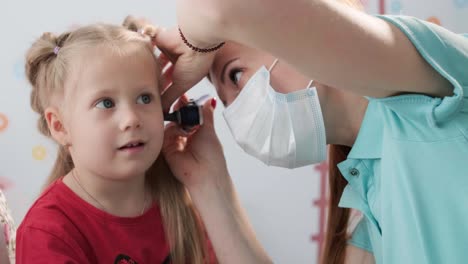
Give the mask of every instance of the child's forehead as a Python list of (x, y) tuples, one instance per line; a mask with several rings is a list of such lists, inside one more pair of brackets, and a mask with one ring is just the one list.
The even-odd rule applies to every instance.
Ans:
[(79, 49), (79, 52), (75, 53), (75, 57), (83, 62), (90, 61), (112, 61), (125, 59), (140, 60), (146, 60), (149, 58), (155, 61), (155, 55), (151, 52), (149, 47), (145, 43), (141, 42), (131, 42), (118, 41), (114, 42), (107, 42), (96, 45), (85, 46)]
[(93, 49), (84, 54), (80, 59), (79, 63), (75, 64), (73, 71), (71, 80), (75, 83), (78, 89), (82, 91), (87, 90), (96, 90), (103, 89), (109, 92), (113, 89), (123, 86), (135, 87), (144, 86), (156, 86), (159, 78), (159, 70), (153, 55), (141, 48), (139, 49), (128, 50), (124, 52), (119, 52), (112, 49), (106, 49), (104, 45), (98, 49)]
[[(128, 65), (130, 64), (134, 66), (139, 65), (152, 66), (157, 67), (156, 59), (153, 53), (141, 43), (136, 44), (134, 43), (123, 44), (113, 43), (105, 43), (97, 46), (83, 47), (80, 52), (75, 53), (72, 59), (75, 63), (72, 63), (72, 70), (77, 70), (82, 72), (86, 72), (92, 67), (94, 71), (99, 70), (97, 71), (108, 69), (118, 70), (121, 69), (129, 69)], [(138, 67), (142, 70), (144, 68)]]

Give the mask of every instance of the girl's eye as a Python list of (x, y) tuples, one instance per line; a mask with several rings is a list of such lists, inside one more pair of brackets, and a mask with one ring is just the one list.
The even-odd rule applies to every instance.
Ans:
[(111, 108), (115, 106), (114, 102), (110, 99), (103, 99), (99, 101), (96, 105), (97, 108), (107, 109)]
[(243, 70), (239, 68), (233, 68), (229, 73), (229, 78), (233, 84), (237, 85), (241, 79), (243, 72)]
[(151, 95), (147, 94), (142, 94), (144, 95), (139, 96), (137, 100), (137, 103), (142, 104), (149, 104), (152, 100), (152, 99)]

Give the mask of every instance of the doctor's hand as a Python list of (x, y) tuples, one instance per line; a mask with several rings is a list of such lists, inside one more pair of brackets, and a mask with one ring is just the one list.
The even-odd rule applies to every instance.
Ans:
[(172, 104), (187, 91), (203, 79), (208, 73), (215, 56), (216, 51), (207, 53), (198, 52), (193, 50), (186, 45), (181, 36), (178, 27), (166, 30), (162, 30), (157, 34), (153, 40), (153, 44), (162, 52), (158, 59), (163, 70), (162, 101), (163, 111), (168, 112)]
[[(203, 113), (204, 123), (200, 126), (194, 128), (189, 132), (184, 132), (176, 123), (171, 123), (166, 126), (163, 146), (162, 151), (169, 166), (174, 175), (186, 186), (189, 191), (196, 189), (204, 189), (207, 187), (215, 187), (230, 180), (222, 147), (214, 129), (213, 118), (213, 113), (216, 106), (216, 102), (214, 98), (207, 101), (203, 106)], [(179, 100), (173, 108), (177, 109), (189, 102), (187, 98), (184, 94)]]
[[(273, 263), (256, 238), (254, 230), (250, 224), (237, 196), (234, 186), (228, 173), (222, 147), (215, 132), (213, 124), (213, 111), (216, 104), (209, 100), (203, 106), (203, 113), (204, 123), (187, 134), (174, 124), (170, 124), (166, 128), (162, 152), (172, 172), (185, 186), (190, 194), (191, 199), (201, 218), (211, 241), (219, 263)], [(184, 95), (176, 104), (174, 110), (189, 102)]]

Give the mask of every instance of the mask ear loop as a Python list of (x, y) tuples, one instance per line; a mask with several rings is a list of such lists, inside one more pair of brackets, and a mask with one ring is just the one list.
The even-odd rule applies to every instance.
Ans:
[[(268, 71), (271, 72), (271, 71), (277, 64), (279, 60), (280, 59), (276, 58), (269, 68)], [(314, 81), (315, 80), (310, 80), (307, 86), (306, 87), (306, 88), (310, 88), (312, 84)]]
[(279, 59), (276, 58), (270, 67), (269, 67), (268, 71), (271, 72), (271, 70), (275, 67), (279, 60)]

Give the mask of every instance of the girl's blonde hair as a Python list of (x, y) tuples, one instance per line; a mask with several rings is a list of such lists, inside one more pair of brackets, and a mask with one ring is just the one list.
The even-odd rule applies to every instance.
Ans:
[[(38, 122), (38, 130), (47, 137), (51, 136), (44, 113), (45, 108), (49, 106), (54, 98), (64, 96), (64, 87), (72, 69), (85, 49), (94, 49), (98, 47), (104, 47), (122, 55), (130, 45), (148, 51), (148, 56), (152, 56), (156, 61), (151, 40), (157, 33), (157, 28), (150, 26), (144, 26), (144, 35), (139, 32), (141, 20), (137, 20), (131, 17), (127, 17), (122, 26), (103, 24), (96, 24), (82, 27), (56, 36), (51, 33), (44, 33), (29, 49), (26, 56), (26, 75), (32, 86), (31, 97), (31, 108), (40, 115)], [(175, 178), (162, 155), (160, 155), (146, 173), (146, 181), (151, 188), (153, 197), (159, 205), (167, 238), (171, 248), (171, 257), (172, 263), (204, 263), (208, 261), (206, 236), (199, 217), (184, 186)], [(46, 182), (46, 186), (70, 172), (74, 167), (73, 161), (66, 147), (59, 146), (57, 157), (51, 173)], [(155, 74), (161, 79), (161, 70), (158, 64)]]

